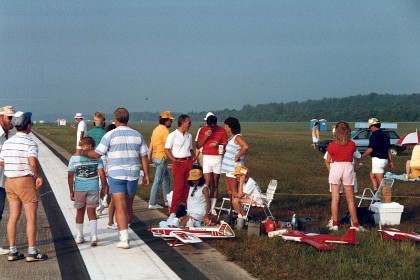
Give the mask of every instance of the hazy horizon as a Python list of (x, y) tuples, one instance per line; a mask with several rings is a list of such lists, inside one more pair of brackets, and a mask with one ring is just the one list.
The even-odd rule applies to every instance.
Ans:
[(13, 105), (17, 110), (31, 111), (36, 115), (52, 113), (71, 115), (79, 111), (88, 115), (96, 111), (113, 112), (116, 107), (125, 107), (134, 112), (156, 112), (164, 110), (180, 112), (222, 110), (226, 108), (239, 109), (247, 104), (286, 103), (294, 101), (319, 100), (326, 97), (342, 97), (375, 93), (408, 94), (420, 92), (420, 16), (420, 3), (413, 0), (391, 1), (245, 1), (80, 1), (22, 1), (5, 1), (0, 6), (0, 56), (2, 63), (0, 70), (0, 106)]

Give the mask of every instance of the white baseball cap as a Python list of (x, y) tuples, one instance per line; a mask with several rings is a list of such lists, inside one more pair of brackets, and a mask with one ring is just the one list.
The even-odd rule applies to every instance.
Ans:
[(211, 112), (208, 112), (205, 117), (204, 120), (208, 120), (206, 119), (210, 116), (214, 116), (215, 115)]

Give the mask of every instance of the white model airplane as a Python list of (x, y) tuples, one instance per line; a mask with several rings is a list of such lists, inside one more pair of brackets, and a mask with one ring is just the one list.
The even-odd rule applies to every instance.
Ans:
[(203, 241), (199, 238), (231, 238), (235, 237), (235, 234), (230, 226), (226, 223), (223, 220), (220, 225), (214, 226), (192, 227), (186, 227), (182, 228), (178, 227), (174, 227), (148, 228), (148, 231), (152, 233), (154, 237), (159, 237), (165, 239), (173, 239), (173, 243), (168, 243), (171, 247), (179, 245), (178, 241), (180, 241), (184, 244), (189, 243), (198, 243)]
[(396, 240), (411, 240), (416, 242), (420, 242), (420, 234), (419, 234), (415, 232), (407, 232), (401, 231), (397, 229), (393, 228), (385, 228), (387, 229), (383, 229), (377, 230), (381, 232), (383, 238), (391, 239)]

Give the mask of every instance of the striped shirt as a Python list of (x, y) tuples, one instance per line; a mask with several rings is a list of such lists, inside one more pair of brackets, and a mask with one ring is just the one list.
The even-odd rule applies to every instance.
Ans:
[(0, 153), (0, 161), (4, 162), (5, 168), (4, 173), (6, 177), (12, 178), (21, 177), (29, 175), (34, 175), (31, 169), (29, 162), (29, 157), (38, 157), (38, 147), (36, 143), (25, 133), (17, 132), (14, 136), (4, 142), (2, 149)]
[(234, 172), (235, 169), (237, 165), (243, 165), (244, 163), (244, 156), (241, 157), (239, 161), (235, 162), (235, 156), (239, 153), (242, 148), (242, 147), (236, 144), (235, 143), (236, 136), (241, 134), (236, 134), (235, 136), (231, 138), (226, 146), (226, 151), (223, 158), (221, 172), (227, 174)]
[(103, 155), (107, 154), (108, 158), (107, 162), (108, 176), (115, 179), (132, 181), (140, 178), (140, 157), (148, 155), (149, 151), (146, 143), (142, 135), (138, 132), (126, 126), (120, 126), (115, 129), (110, 131), (103, 136), (100, 143), (95, 150), (98, 154)]

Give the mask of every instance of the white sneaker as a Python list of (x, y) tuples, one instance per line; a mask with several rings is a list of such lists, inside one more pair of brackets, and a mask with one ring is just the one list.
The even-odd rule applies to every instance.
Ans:
[(105, 209), (106, 208), (109, 206), (110, 200), (110, 195), (105, 195), (102, 201), (102, 205)]
[(116, 230), (118, 230), (118, 225), (115, 223), (111, 225), (107, 225), (107, 229)]
[(356, 231), (359, 232), (366, 232), (367, 231), (364, 227), (360, 226), (359, 227), (355, 227)]
[(332, 218), (328, 221), (327, 226), (329, 228), (331, 228), (333, 226), (333, 222)]
[(96, 215), (98, 219), (99, 217), (102, 213), (102, 212), (105, 208), (101, 203), (96, 209)]
[(77, 244), (81, 244), (84, 243), (85, 240), (84, 240), (83, 236), (77, 236), (76, 238), (76, 242)]
[(129, 240), (121, 240), (117, 245), (118, 248), (127, 249), (131, 248), (130, 247)]
[(90, 246), (94, 247), (98, 245), (98, 240), (97, 236), (92, 236), (90, 242)]
[(5, 255), (9, 254), (10, 249), (9, 251), (9, 249), (5, 249), (0, 247), (0, 255)]
[(149, 204), (149, 209), (162, 209), (163, 207), (158, 204), (154, 204), (154, 205)]
[(338, 231), (338, 226), (333, 226), (329, 227), (329, 230), (332, 231)]

